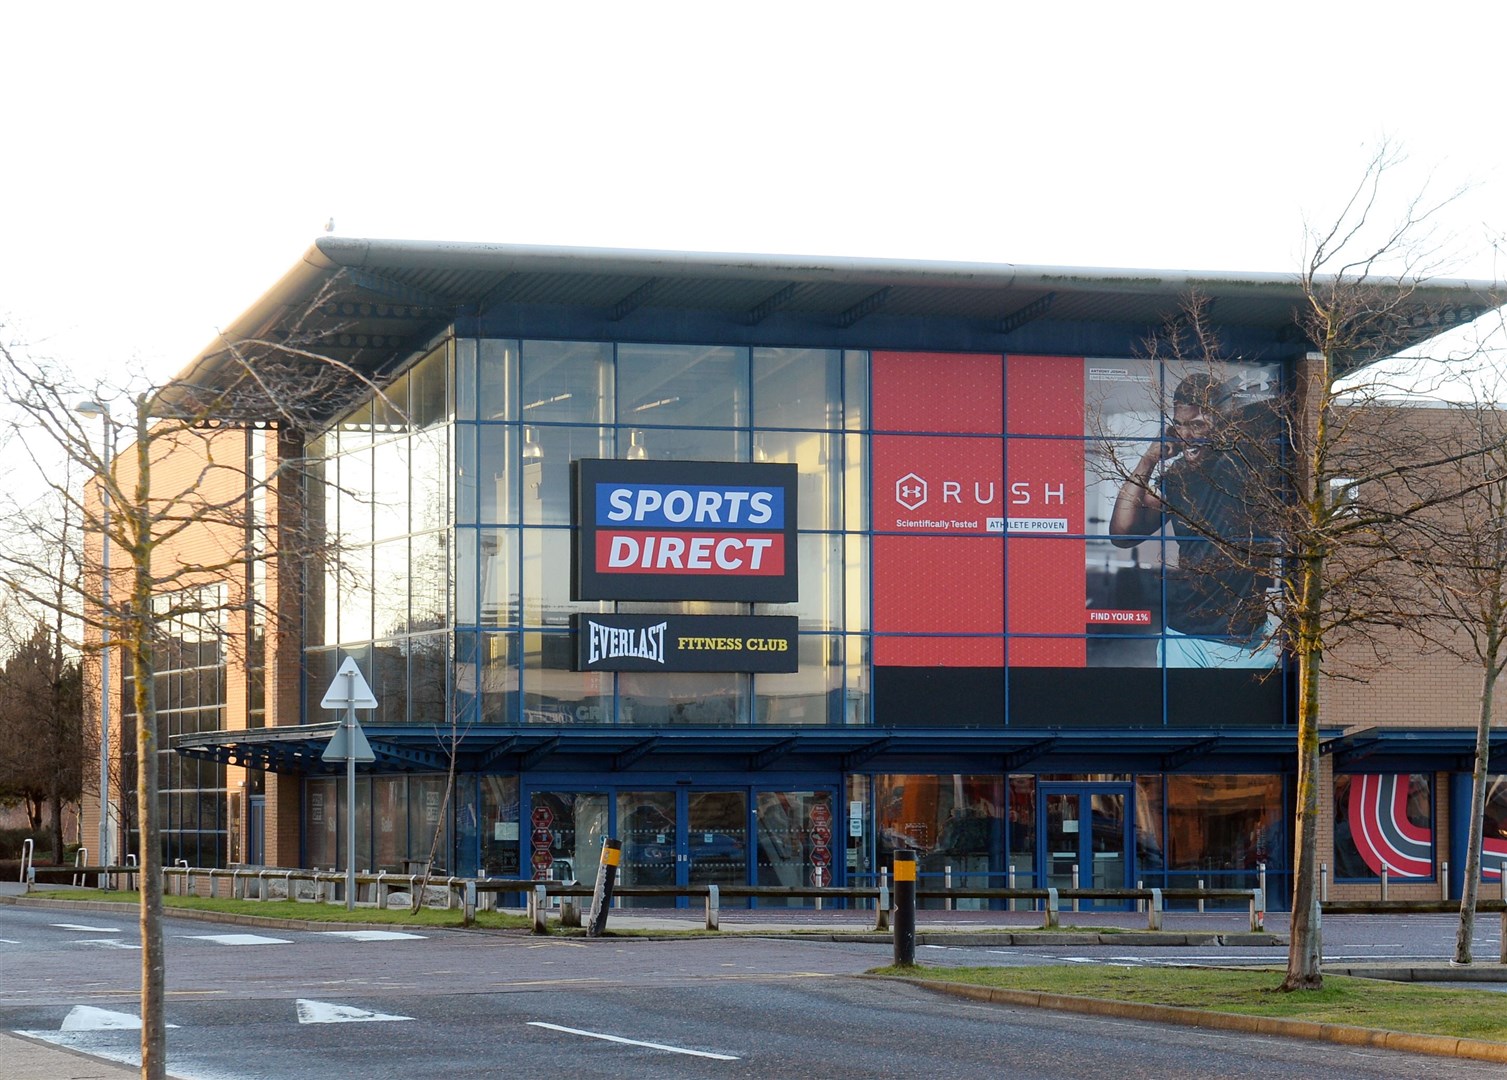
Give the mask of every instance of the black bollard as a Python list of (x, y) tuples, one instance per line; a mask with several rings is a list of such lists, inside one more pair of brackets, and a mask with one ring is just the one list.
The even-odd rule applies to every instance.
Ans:
[(604, 838), (600, 858), (598, 872), (594, 888), (591, 914), (588, 925), (588, 936), (598, 937), (604, 932), (611, 903), (617, 870), (621, 857), (621, 843), (614, 838)]
[(896, 851), (893, 858), (894, 914), (893, 922), (894, 966), (907, 967), (915, 965), (916, 928), (916, 892), (917, 868), (915, 851)]

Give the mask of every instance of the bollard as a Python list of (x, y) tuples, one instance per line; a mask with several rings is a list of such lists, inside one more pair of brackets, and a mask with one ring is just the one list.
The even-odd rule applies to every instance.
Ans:
[(1380, 899), (1384, 902), (1388, 900), (1389, 882), (1389, 867), (1384, 863), (1380, 872)]
[(605, 929), (609, 910), (613, 900), (613, 891), (618, 867), (621, 860), (621, 842), (615, 839), (608, 837), (603, 839), (598, 872), (594, 888), (591, 914), (588, 925), (588, 936), (595, 937), (601, 936)]
[(1263, 899), (1267, 894), (1266, 872), (1267, 866), (1265, 860), (1257, 863), (1258, 877), (1258, 888)]
[(1058, 890), (1054, 887), (1048, 887), (1045, 911), (1043, 922), (1043, 928), (1048, 929), (1058, 928), (1060, 924), (1060, 911)]
[(1447, 901), (1450, 899), (1449, 892), (1449, 862), (1446, 860), (1441, 863), (1440, 881), (1441, 887), (1441, 901)]
[[(1205, 900), (1201, 894), (1197, 903), (1197, 911), (1202, 915), (1205, 911)], [(1197, 889), (1202, 893), (1205, 887), (1205, 879), (1197, 879)]]
[(582, 924), (579, 901), (574, 897), (562, 897), (560, 903), (560, 924), (562, 928), (580, 929)]
[(1327, 863), (1320, 863), (1320, 901), (1327, 903), (1329, 899), (1329, 891), (1328, 887), (1329, 883)]
[[(465, 884), (463, 911), (463, 927), (470, 927), (475, 923), (477, 903), (477, 889), (475, 880), (467, 880)], [(385, 897), (381, 897), (378, 902), (380, 908), (385, 906)], [(381, 888), (379, 877), (379, 888)]]
[(1151, 890), (1151, 898), (1148, 907), (1148, 930), (1159, 931), (1163, 928), (1163, 905), (1162, 890), (1154, 886)]
[(915, 965), (916, 925), (916, 854), (912, 851), (896, 851), (893, 857), (895, 908), (893, 938), (894, 967), (910, 967)]
[[(1013, 863), (1008, 867), (1006, 880), (1008, 889), (1013, 890), (1016, 888), (1016, 871)], [(1013, 898), (1006, 902), (1006, 910), (1017, 910), (1018, 900)]]
[[(813, 875), (815, 887), (819, 889), (825, 886), (825, 879), (824, 868), (820, 865), (815, 866)], [(814, 898), (813, 910), (820, 911), (823, 909), (823, 898), (819, 895)]]
[(876, 902), (876, 913), (875, 930), (880, 932), (890, 930), (891, 899), (887, 875), (882, 875)]
[(547, 887), (542, 883), (536, 885), (534, 889), (529, 896), (528, 912), (531, 920), (531, 934), (547, 934), (547, 920), (548, 902)]
[(944, 901), (944, 909), (949, 911), (954, 910), (954, 901), (950, 894), (953, 884), (953, 880), (952, 873), (953, 869), (951, 863), (944, 865), (944, 888), (949, 894)]
[(706, 901), (706, 908), (705, 929), (709, 931), (719, 931), (720, 909), (720, 891), (718, 885), (709, 883)]
[[(1146, 912), (1146, 901), (1143, 899), (1138, 899), (1136, 903), (1136, 908), (1137, 912)], [(1145, 888), (1143, 879), (1137, 879), (1136, 886), (1137, 891)]]
[[(1501, 953), (1499, 958), (1501, 963), (1507, 964), (1507, 906), (1504, 907), (1501, 917)], [(1499, 881), (1502, 901), (1507, 905), (1507, 872), (1500, 872)]]
[[(1075, 864), (1071, 869), (1071, 888), (1075, 893), (1080, 887), (1080, 870), (1079, 866)], [(1072, 902), (1072, 910), (1076, 912), (1080, 911), (1080, 903), (1079, 898), (1075, 895)]]
[(1252, 932), (1264, 932), (1265, 898), (1265, 889), (1258, 889), (1253, 891), (1250, 905), (1250, 928)]

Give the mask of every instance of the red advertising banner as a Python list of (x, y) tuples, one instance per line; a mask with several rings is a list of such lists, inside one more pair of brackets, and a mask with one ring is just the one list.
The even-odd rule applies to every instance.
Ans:
[[(1066, 639), (1019, 638), (1011, 642), (1010, 664), (1030, 666), (1081, 666), (1085, 663), (1084, 552), (1084, 369), (1082, 359), (1061, 358), (875, 353), (871, 380), (876, 428), (931, 432), (917, 435), (877, 435), (872, 439), (873, 523), (874, 537), (874, 629), (881, 635), (1001, 635), (1007, 626), (1012, 634), (1075, 635)], [(875, 641), (875, 663), (886, 666), (1003, 667), (1005, 660), (1002, 637), (879, 636)], [(1011, 432), (1034, 437), (1003, 439), (1008, 414)]]

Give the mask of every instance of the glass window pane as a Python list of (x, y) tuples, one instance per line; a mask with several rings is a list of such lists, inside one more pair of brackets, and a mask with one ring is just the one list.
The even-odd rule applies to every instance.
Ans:
[(841, 708), (843, 669), (841, 654), (842, 639), (836, 636), (802, 635), (798, 641), (799, 670), (795, 673), (754, 675), (754, 688), (758, 723), (778, 725), (821, 725), (842, 723)]
[(374, 471), (373, 488), (373, 538), (388, 539), (405, 534), (409, 529), (409, 490), (410, 466), (409, 443), (405, 437), (376, 445), (373, 450)]
[(517, 343), (513, 341), (494, 339), (481, 339), (479, 350), (477, 381), (477, 420), (516, 420), (516, 407), (513, 392), (516, 376)]
[(788, 604), (759, 603), (754, 606), (757, 614), (793, 614), (798, 616), (800, 629), (809, 632), (830, 632), (843, 630), (842, 559), (844, 540), (839, 534), (800, 534), (797, 539), (799, 566), (799, 600)]
[(629, 427), (653, 425), (743, 427), (748, 425), (749, 350), (731, 346), (621, 345), (618, 349), (618, 423)]
[(612, 722), (612, 675), (606, 672), (574, 672), (574, 641), (569, 633), (525, 633), (523, 637), (524, 721), (536, 724), (591, 724)]
[(844, 374), (843, 387), (843, 406), (844, 426), (847, 431), (859, 431), (868, 427), (869, 401), (869, 354), (865, 351), (845, 351), (843, 355)]
[(517, 535), (515, 529), (479, 530), (477, 537), (479, 547), (477, 564), (480, 576), (480, 608), (478, 622), (489, 626), (511, 626), (516, 624), (519, 616), (519, 595), (517, 549)]
[(759, 427), (831, 430), (841, 427), (841, 354), (836, 350), (761, 348), (752, 351), (753, 387), (753, 423)]
[(446, 424), (450, 414), (447, 374), (450, 346), (448, 342), (432, 352), (411, 369), (409, 377), (409, 413), (412, 428), (416, 431)]
[(605, 610), (603, 602), (571, 600), (570, 576), (572, 536), (570, 530), (529, 528), (522, 531), (523, 557), (523, 623), (528, 626), (565, 626), (573, 612), (600, 612)]
[(576, 459), (612, 457), (612, 429), (593, 427), (525, 427), (522, 466), (522, 520), (527, 524), (568, 525), (572, 523), (570, 500), (571, 486), (570, 463)]
[(339, 612), (339, 633), (341, 642), (356, 642), (368, 640), (372, 637), (373, 615), (373, 555), (371, 546), (361, 546), (342, 552), (341, 567), (338, 577)]
[(747, 432), (739, 430), (706, 430), (686, 428), (619, 428), (617, 435), (617, 457), (632, 460), (676, 460), (747, 461), (750, 442)]
[(519, 780), (517, 776), (486, 775), (480, 778), (482, 800), (481, 873), (485, 876), (517, 878), (520, 872), (519, 852), (520, 846)]
[(433, 532), (412, 536), (409, 551), (409, 566), (411, 591), (409, 627), (413, 631), (436, 629), (447, 625), (446, 605), (449, 571), (448, 532)]
[(438, 427), (415, 433), (410, 444), (410, 531), (420, 532), (447, 527), (449, 523), (449, 480), (446, 428)]
[(376, 545), (372, 550), (373, 579), (380, 585), (372, 590), (374, 606), (373, 626), (376, 634), (383, 637), (406, 633), (409, 627), (408, 598), (409, 543), (406, 538)]
[(455, 356), (454, 394), (456, 419), (463, 421), (477, 419), (477, 338), (458, 338), (454, 343)]
[[(1230, 776), (1167, 776), (1167, 823), (1170, 845), (1168, 867), (1175, 871), (1255, 870), (1257, 863), (1265, 861), (1272, 870), (1284, 867), (1286, 845), (1282, 827), (1282, 777), (1252, 775)], [(1217, 877), (1207, 880), (1210, 887), (1224, 887)]]
[(447, 723), (446, 706), (448, 698), (446, 681), (448, 634), (429, 634), (409, 638), (407, 642), (409, 671), (408, 696), (409, 722), (441, 727)]
[(613, 372), (611, 344), (594, 342), (526, 341), (522, 345), (521, 380), (521, 418), (525, 424), (571, 423), (598, 424), (611, 423), (613, 416)]
[(663, 726), (678, 725), (728, 726), (748, 723), (750, 699), (750, 675), (735, 673), (685, 673), (673, 674), (624, 672), (619, 674), (620, 722), (625, 724)]
[(454, 479), (455, 485), (455, 515), (457, 523), (466, 524), (474, 523), (478, 520), (480, 491), (479, 443), (479, 427), (471, 424), (457, 424), (454, 429), (455, 437)]
[(407, 852), (407, 777), (373, 777), (372, 782), (372, 806), (375, 825), (373, 856), (374, 869), (384, 869), (390, 872), (404, 871), (403, 861)]
[(517, 476), (514, 467), (517, 432), (513, 427), (485, 423), (478, 429), (479, 459), (477, 482), (480, 497), (479, 520), (483, 523), (512, 523), (518, 520)]
[(798, 527), (803, 530), (831, 530), (841, 528), (841, 499), (839, 447), (839, 437), (817, 433), (754, 431), (752, 460), (759, 462), (792, 462), (798, 465)]

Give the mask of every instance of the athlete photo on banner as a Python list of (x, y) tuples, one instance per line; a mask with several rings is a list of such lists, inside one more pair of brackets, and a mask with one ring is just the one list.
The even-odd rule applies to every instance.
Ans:
[(1112, 667), (1165, 665), (1169, 667), (1270, 669), (1278, 662), (1268, 591), (1272, 587), (1269, 514), (1262, 514), (1279, 477), (1275, 366), (1237, 363), (1159, 364), (1153, 361), (1087, 359), (1084, 372), (1091, 452), (1085, 486), (1092, 537), (1088, 543), (1086, 589), (1089, 664)]

